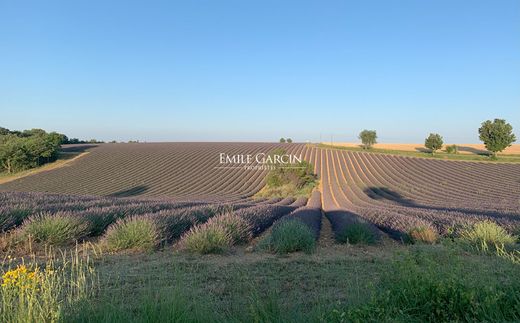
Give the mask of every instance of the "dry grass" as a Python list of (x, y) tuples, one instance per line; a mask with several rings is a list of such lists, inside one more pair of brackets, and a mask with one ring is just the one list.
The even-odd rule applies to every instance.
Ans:
[[(415, 152), (422, 151), (427, 151), (423, 144), (411, 144), (389, 143), (380, 143), (373, 146), (376, 149), (394, 150), (405, 151), (411, 151)], [(456, 144), (459, 148), (459, 154), (483, 154), (487, 152), (483, 144)], [(511, 155), (512, 154), (516, 155), (520, 154), (520, 144), (515, 144), (502, 152), (503, 155), (507, 154)], [(360, 147), (360, 143), (333, 142), (333, 145), (343, 147), (351, 147), (358, 148)], [(323, 144), (331, 145), (331, 142), (323, 142)], [(442, 150), (444, 150), (446, 146), (452, 144), (446, 144)]]
[(409, 237), (413, 243), (421, 243), (434, 244), (438, 239), (438, 235), (436, 231), (434, 229), (426, 227), (417, 227), (412, 229), (409, 233)]
[[(90, 152), (83, 152), (78, 154), (76, 153), (63, 153), (62, 157), (54, 162), (43, 165), (37, 168), (32, 169), (20, 172), (13, 174), (0, 174), (0, 184), (7, 183), (21, 178), (39, 173), (56, 169), (65, 166), (82, 157), (88, 154)], [(77, 155), (71, 158), (70, 155)]]

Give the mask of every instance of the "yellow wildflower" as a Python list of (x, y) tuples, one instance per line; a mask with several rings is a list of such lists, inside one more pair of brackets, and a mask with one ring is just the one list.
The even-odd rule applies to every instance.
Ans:
[(38, 271), (37, 267), (34, 271), (29, 271), (25, 265), (20, 265), (15, 269), (8, 271), (2, 275), (2, 282), (1, 287), (5, 288), (12, 287), (16, 287), (21, 289), (25, 289), (31, 287), (35, 288), (38, 278)]

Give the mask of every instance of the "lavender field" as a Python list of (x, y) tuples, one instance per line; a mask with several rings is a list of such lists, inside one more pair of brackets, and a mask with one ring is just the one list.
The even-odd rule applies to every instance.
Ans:
[[(488, 219), (493, 221), (512, 233), (518, 232), (520, 225), (520, 165), (446, 161), (324, 149), (301, 144), (281, 145), (277, 144), (201, 143), (167, 143), (163, 144), (108, 144), (87, 147), (90, 153), (65, 167), (22, 178), (0, 186), (0, 231), (7, 232), (30, 226), (32, 222), (60, 218), (72, 219), (82, 226), (82, 230), (70, 238), (68, 242), (102, 236), (115, 224), (142, 217), (158, 228), (157, 244), (173, 243), (192, 228), (222, 213), (233, 212), (250, 223), (253, 237), (261, 234), (278, 220), (287, 216), (301, 219), (312, 231), (318, 240), (323, 221), (330, 221), (333, 231), (340, 231), (350, 224), (361, 222), (371, 226), (381, 235), (386, 235), (399, 240), (413, 228), (428, 227), (442, 236), (455, 228)], [(218, 168), (218, 153), (266, 152), (279, 147), (301, 156), (313, 165), (321, 183), (310, 199), (289, 197), (285, 198), (254, 199), (253, 195), (265, 185), (266, 171), (250, 171), (239, 168)], [(82, 146), (72, 146), (68, 149), (78, 149)]]

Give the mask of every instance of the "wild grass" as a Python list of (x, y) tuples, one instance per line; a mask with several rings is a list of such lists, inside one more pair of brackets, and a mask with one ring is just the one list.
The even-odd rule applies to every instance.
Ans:
[(490, 220), (483, 221), (478, 222), (467, 228), (462, 230), (459, 235), (458, 240), (460, 242), (467, 248), (478, 252), (495, 254), (500, 257), (507, 259), (515, 263), (520, 264), (520, 251), (515, 246), (519, 238), (510, 234), (506, 230)]
[(106, 255), (94, 268), (89, 260), (77, 255), (89, 253), (77, 252), (50, 262), (46, 259), (39, 262), (32, 261), (6, 260), (1, 263), (0, 274), (11, 273), (0, 281), (0, 322), (267, 322), (511, 322), (520, 320), (520, 272), (517, 266), (502, 259), (468, 252), (440, 243), (435, 245), (404, 245), (363, 250), (341, 246), (332, 254), (296, 254), (289, 257), (275, 257), (259, 254), (220, 256), (204, 258), (182, 253), (156, 253), (144, 255)]
[(103, 238), (102, 243), (108, 251), (114, 251), (129, 250), (136, 251), (151, 251), (158, 247), (160, 240), (160, 233), (156, 223), (152, 217), (144, 216), (135, 216), (127, 218), (121, 219), (109, 227)]
[(419, 243), (434, 244), (438, 239), (439, 238), (437, 233), (433, 228), (427, 227), (421, 226), (423, 227), (416, 227), (411, 229), (408, 233), (408, 239), (409, 239), (411, 243)]
[(472, 226), (466, 229), (461, 231), (460, 235), (460, 239), (473, 245), (477, 247), (482, 250), (486, 250), (492, 245), (511, 245), (516, 242), (517, 238), (511, 235), (504, 229), (497, 224), (491, 221), (487, 220), (486, 221), (478, 222)]
[(364, 244), (369, 245), (377, 243), (379, 238), (372, 228), (368, 225), (364, 223), (353, 222), (345, 227), (343, 230), (336, 235), (336, 241), (341, 243), (356, 244)]
[(300, 251), (307, 253), (310, 253), (314, 251), (316, 246), (316, 241), (313, 233), (309, 228), (309, 227), (299, 220), (295, 219), (289, 219), (287, 220), (282, 220), (274, 225), (271, 231), (259, 244), (257, 248), (280, 254), (285, 254)]
[(75, 304), (93, 295), (97, 288), (97, 279), (92, 262), (88, 257), (84, 258), (80, 256), (78, 248), (74, 251), (57, 255), (51, 252), (47, 253), (42, 262), (37, 261), (35, 257), (20, 260), (9, 257), (0, 262), (0, 322), (58, 322), (63, 320), (64, 312), (73, 311)]
[(518, 321), (520, 317), (520, 282), (517, 277), (504, 281), (500, 281), (491, 276), (474, 276), (474, 270), (468, 269), (465, 264), (457, 254), (449, 250), (442, 250), (441, 254), (436, 253), (429, 245), (427, 249), (418, 249), (394, 261), (382, 277), (380, 283), (380, 291), (366, 304), (335, 311), (331, 314), (330, 321), (353, 322), (458, 322), (495, 322)]
[(85, 237), (89, 234), (89, 225), (84, 219), (67, 212), (59, 212), (54, 214), (42, 213), (28, 218), (23, 224), (20, 232), (23, 237), (30, 237), (36, 242), (51, 245), (64, 245), (72, 243)]

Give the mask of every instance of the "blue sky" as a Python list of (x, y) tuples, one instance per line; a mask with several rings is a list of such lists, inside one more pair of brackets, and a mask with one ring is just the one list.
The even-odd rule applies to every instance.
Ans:
[(422, 142), (429, 132), (439, 132), (448, 142), (467, 143), (478, 142), (477, 129), (482, 121), (498, 117), (507, 119), (515, 127), (518, 138), (520, 130), (520, 0), (458, 1), (303, 1), (240, 0), (146, 1), (30, 1), (2, 0), (0, 6), (0, 125), (11, 129), (40, 128), (60, 131), (73, 137), (124, 140), (135, 139), (151, 141), (271, 141), (283, 136), (300, 141), (326, 139), (353, 141), (362, 128), (377, 129), (381, 142)]

